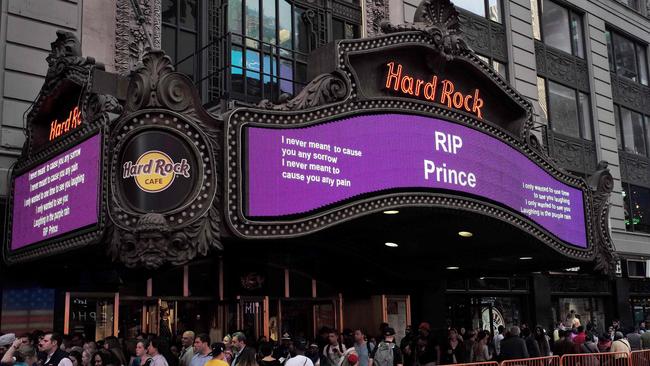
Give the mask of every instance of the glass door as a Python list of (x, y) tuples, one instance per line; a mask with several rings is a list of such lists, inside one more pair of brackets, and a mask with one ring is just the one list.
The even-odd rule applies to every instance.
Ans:
[(66, 295), (64, 329), (64, 334), (73, 334), (78, 333), (83, 334), (86, 339), (90, 339), (99, 340), (115, 334), (116, 330), (114, 326), (117, 321), (115, 313), (116, 300), (120, 298), (114, 293), (73, 293), (67, 292)]

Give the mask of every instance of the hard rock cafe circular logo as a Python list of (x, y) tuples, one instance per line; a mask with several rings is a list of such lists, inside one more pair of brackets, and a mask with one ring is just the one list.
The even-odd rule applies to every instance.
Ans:
[(154, 193), (161, 192), (170, 187), (178, 175), (186, 178), (190, 178), (190, 166), (186, 159), (181, 159), (180, 162), (174, 162), (166, 153), (156, 150), (152, 150), (144, 153), (139, 157), (135, 163), (128, 161), (123, 164), (123, 179), (134, 178), (137, 185), (143, 192)]

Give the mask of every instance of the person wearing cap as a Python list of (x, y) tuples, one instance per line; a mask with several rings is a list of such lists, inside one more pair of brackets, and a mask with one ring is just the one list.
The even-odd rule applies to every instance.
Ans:
[[(12, 350), (9, 348), (16, 339), (16, 337), (14, 333), (9, 333), (4, 335), (0, 336), (0, 357), (4, 358), (5, 353)], [(3, 365), (6, 362), (2, 361)]]
[(206, 362), (204, 366), (229, 366), (225, 359), (225, 344), (218, 342), (211, 345), (211, 353), (212, 359)]
[(390, 327), (385, 327), (383, 335), (383, 339), (374, 349), (369, 358), (369, 366), (403, 366), (403, 358), (400, 350), (395, 343), (395, 333), (394, 329)]
[[(284, 366), (314, 366), (314, 364), (310, 358), (305, 356), (306, 346), (306, 340), (299, 338), (293, 341), (293, 347), (295, 355), (289, 359), (285, 362)], [(316, 347), (317, 350), (317, 344)]]
[(286, 360), (291, 357), (290, 352), (292, 341), (291, 335), (287, 331), (282, 335), (280, 344), (273, 350), (273, 357), (281, 363), (282, 363)]
[(23, 366), (32, 366), (36, 364), (38, 360), (37, 358), (36, 351), (32, 346), (25, 342), (25, 337), (21, 337), (14, 340), (10, 347), (7, 350), (0, 361), (0, 364), (4, 365)]
[(73, 366), (72, 361), (68, 358), (68, 354), (59, 348), (62, 342), (62, 337), (57, 333), (46, 333), (39, 343), (39, 350), (45, 354), (45, 359), (42, 364), (44, 366)]

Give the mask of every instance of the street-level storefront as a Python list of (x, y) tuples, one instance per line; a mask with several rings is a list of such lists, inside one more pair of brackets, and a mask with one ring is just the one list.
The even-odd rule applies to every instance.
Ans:
[[(312, 80), (299, 94), (279, 104), (268, 102), (209, 112), (203, 109), (192, 81), (174, 70), (169, 59), (160, 51), (149, 51), (128, 80), (104, 71), (66, 45), (78, 43), (72, 34), (60, 33), (53, 47), (48, 78), (28, 120), (29, 134), (23, 155), (14, 170), (4, 257), (9, 266), (33, 265), (57, 274), (51, 278), (12, 277), (12, 287), (53, 289), (51, 326), (67, 333), (83, 332), (92, 339), (112, 334), (129, 337), (145, 332), (174, 337), (187, 329), (210, 333), (216, 339), (236, 330), (277, 340), (285, 332), (313, 339), (322, 328), (363, 328), (375, 334), (383, 322), (391, 324), (403, 338), (408, 325), (426, 321), (440, 331), (452, 326), (493, 330), (501, 325), (538, 323), (548, 327), (572, 307), (601, 322), (603, 303), (591, 301), (587, 304), (554, 292), (547, 271), (581, 266), (586, 273), (614, 274), (614, 261), (607, 223), (607, 199), (613, 183), (605, 162), (587, 181), (559, 169), (547, 154), (532, 124), (532, 106), (465, 45), (452, 4), (443, 0), (422, 2), (413, 24), (385, 25), (384, 34), (375, 38), (337, 41), (316, 50), (310, 57), (308, 72)], [(2, 317), (22, 309), (7, 309), (4, 295)]]

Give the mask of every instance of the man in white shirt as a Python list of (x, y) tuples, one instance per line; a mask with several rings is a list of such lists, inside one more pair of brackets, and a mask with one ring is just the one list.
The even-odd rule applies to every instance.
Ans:
[(314, 366), (312, 360), (305, 356), (306, 345), (306, 341), (302, 339), (296, 339), (293, 343), (294, 350), (296, 355), (290, 358), (285, 362), (284, 366)]
[(46, 333), (42, 339), (40, 340), (38, 345), (39, 351), (44, 353), (47, 356), (42, 364), (44, 366), (73, 366), (72, 361), (68, 358), (68, 354), (59, 348), (62, 343), (62, 338), (60, 334), (50, 332), (52, 333)]
[(494, 342), (495, 352), (497, 356), (500, 355), (500, 342), (504, 339), (505, 327), (501, 324), (498, 328), (498, 332), (494, 337)]

